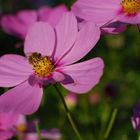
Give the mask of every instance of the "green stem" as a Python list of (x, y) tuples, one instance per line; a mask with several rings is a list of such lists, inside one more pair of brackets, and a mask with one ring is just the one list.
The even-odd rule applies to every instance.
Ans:
[(111, 119), (108, 126), (104, 136), (104, 139), (107, 139), (108, 138), (114, 123), (118, 110), (116, 109), (114, 109), (112, 114)]
[(139, 135), (138, 140), (140, 140), (140, 136)]
[(82, 138), (73, 120), (70, 114), (69, 110), (65, 101), (62, 94), (61, 93), (58, 87), (56, 86), (58, 85), (54, 85), (54, 86), (60, 97), (64, 106), (66, 113), (66, 114), (71, 125), (75, 133), (79, 139), (80, 140), (82, 140)]
[(38, 121), (35, 121), (35, 125), (38, 136), (38, 140), (42, 140), (41, 134)]

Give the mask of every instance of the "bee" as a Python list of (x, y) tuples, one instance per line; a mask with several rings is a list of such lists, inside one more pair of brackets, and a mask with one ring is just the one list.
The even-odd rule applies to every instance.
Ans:
[(28, 58), (29, 63), (31, 64), (35, 64), (42, 59), (42, 57), (40, 53), (35, 52), (31, 54), (30, 54), (27, 56)]

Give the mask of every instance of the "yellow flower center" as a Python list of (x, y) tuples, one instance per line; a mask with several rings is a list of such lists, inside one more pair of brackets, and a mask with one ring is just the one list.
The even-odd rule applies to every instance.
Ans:
[(140, 11), (140, 4), (139, 0), (123, 0), (121, 4), (125, 13), (130, 14), (135, 14)]
[(29, 59), (28, 59), (30, 64), (32, 64), (33, 69), (35, 72), (35, 73), (38, 77), (42, 77), (43, 78), (48, 76), (53, 72), (54, 68), (54, 66), (52, 60), (48, 57), (46, 56), (42, 57), (40, 53), (35, 53), (37, 52), (33, 53), (30, 57), (29, 55)]
[(26, 125), (24, 124), (19, 124), (21, 125), (17, 126), (17, 130), (21, 132), (27, 131), (26, 130)]

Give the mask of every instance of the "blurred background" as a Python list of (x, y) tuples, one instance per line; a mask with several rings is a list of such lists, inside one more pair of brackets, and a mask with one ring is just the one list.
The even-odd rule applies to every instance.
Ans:
[[(80, 95), (71, 93), (60, 87), (63, 94), (69, 107), (71, 114), (84, 140), (102, 140), (107, 127), (112, 113), (114, 108), (118, 108), (118, 111), (114, 125), (109, 136), (108, 140), (136, 140), (138, 136), (136, 131), (133, 128), (131, 122), (131, 118), (133, 114), (133, 109), (137, 102), (140, 98), (140, 54), (140, 33), (137, 26), (128, 26), (128, 28), (122, 33), (118, 35), (102, 35), (100, 40), (96, 46), (93, 49), (83, 60), (98, 56), (104, 59), (105, 65), (104, 74), (99, 84), (92, 90), (89, 93)], [(68, 120), (62, 103), (60, 99), (58, 94), (53, 87), (50, 86), (44, 90), (44, 97), (41, 105), (38, 111), (32, 115), (27, 117), (28, 120), (39, 119), (40, 121), (40, 128), (47, 130), (53, 128), (58, 128), (62, 135), (62, 140), (77, 140), (77, 139)], [(42, 6), (47, 5), (53, 7), (63, 3), (69, 8), (75, 0), (9, 0), (0, 0), (0, 16), (7, 14), (13, 14), (23, 9), (36, 9)], [(0, 57), (4, 54), (11, 53), (20, 54), (24, 55), (22, 47), (16, 47), (24, 42), (18, 38), (9, 35), (4, 32), (1, 27), (0, 32)], [(0, 94), (4, 93), (5, 89), (0, 88)]]

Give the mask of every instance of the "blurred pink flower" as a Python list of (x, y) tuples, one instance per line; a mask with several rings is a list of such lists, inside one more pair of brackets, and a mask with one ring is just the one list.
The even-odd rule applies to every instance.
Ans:
[[(34, 123), (33, 128), (28, 128), (30, 127), (29, 122), (27, 122), (26, 117), (24, 115), (18, 114), (19, 115), (11, 113), (7, 112), (9, 113), (0, 113), (0, 140), (7, 140), (17, 135), (18, 136), (22, 139), (20, 140), (38, 140), (38, 135), (35, 130), (35, 125)], [(61, 136), (61, 134), (59, 130), (55, 128), (48, 130), (41, 130), (41, 135), (43, 139), (60, 140)], [(29, 129), (30, 131), (27, 130)], [(30, 130), (32, 129), (32, 131)]]
[(135, 130), (138, 131), (140, 130), (140, 116), (138, 117), (133, 116), (131, 119), (132, 125)]
[[(40, 120), (34, 120), (31, 122), (27, 121), (25, 116), (21, 115), (20, 116), (16, 124), (16, 129), (17, 133), (15, 134), (19, 135), (17, 136), (21, 138), (21, 140), (38, 140), (38, 135), (36, 131), (36, 127), (35, 124), (40, 122), (38, 121)], [(43, 130), (41, 129), (40, 131), (41, 137), (44, 139), (56, 140), (60, 140), (61, 136), (61, 134), (59, 130), (60, 129), (54, 128), (52, 128), (47, 130)]]
[(7, 112), (12, 111), (16, 113), (26, 114), (30, 114), (36, 111), (40, 104), (43, 93), (43, 86), (47, 86), (49, 84), (59, 82), (63, 86), (70, 91), (77, 93), (83, 93), (87, 92), (98, 83), (102, 75), (104, 66), (102, 58), (96, 58), (88, 60), (87, 61), (74, 64), (77, 61), (84, 57), (96, 44), (100, 37), (100, 31), (98, 27), (92, 23), (87, 23), (79, 32), (77, 25), (77, 21), (75, 17), (72, 13), (65, 13), (59, 22), (56, 26), (55, 29), (46, 22), (39, 22), (34, 24), (29, 30), (26, 37), (25, 42), (24, 50), (26, 57), (21, 56), (12, 54), (2, 56), (0, 59), (0, 87), (10, 87), (17, 86), (11, 89), (4, 94), (0, 96), (0, 111), (5, 111)]
[(101, 97), (100, 93), (96, 92), (94, 93), (93, 93), (89, 96), (89, 100), (90, 104), (95, 105), (99, 104), (101, 101)]
[(12, 138), (13, 135), (15, 135), (15, 128), (18, 120), (20, 116), (20, 115), (15, 114), (11, 113), (6, 113), (2, 112), (1, 114), (0, 112), (0, 140), (6, 140), (10, 138)]
[(19, 12), (15, 15), (6, 15), (2, 17), (1, 21), (1, 25), (4, 31), (9, 34), (12, 35), (13, 35), (22, 39), (24, 39), (30, 26), (37, 21), (45, 21), (52, 25), (53, 26), (55, 26), (58, 22), (64, 12), (68, 11), (68, 10), (65, 5), (62, 5), (52, 8), (46, 6), (39, 8), (41, 9), (35, 10), (23, 10)]
[(140, 23), (140, 1), (138, 0), (105, 0), (107, 1), (101, 0), (77, 0), (74, 5), (73, 4), (72, 10), (75, 14), (78, 17), (87, 21), (92, 21), (96, 23), (103, 24), (109, 23), (113, 22), (118, 21), (131, 24), (136, 24)]
[(76, 106), (77, 102), (77, 95), (75, 93), (71, 92), (69, 93), (65, 96), (65, 100), (69, 109), (70, 109)]
[(59, 129), (55, 128), (52, 128), (52, 129), (41, 131), (41, 134), (42, 138), (52, 140), (60, 140), (62, 137), (60, 132)]
[(15, 126), (17, 134), (21, 133), (22, 131), (22, 133), (26, 131), (27, 129), (27, 123), (26, 116), (20, 114), (16, 122)]
[(134, 129), (137, 131), (139, 131), (140, 129), (140, 102), (139, 100), (137, 104), (134, 108), (133, 111), (133, 115), (131, 119), (132, 124)]
[(34, 132), (29, 133), (25, 134), (22, 140), (38, 140), (38, 134)]
[[(54, 129), (53, 127), (53, 129), (41, 131), (41, 137), (44, 139), (46, 139), (49, 140), (47, 139), (52, 140), (60, 140), (61, 138), (61, 134), (58, 129)], [(35, 132), (29, 132), (25, 133), (23, 138), (21, 139), (24, 140), (38, 140), (38, 134)]]

